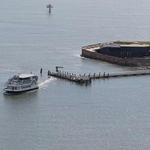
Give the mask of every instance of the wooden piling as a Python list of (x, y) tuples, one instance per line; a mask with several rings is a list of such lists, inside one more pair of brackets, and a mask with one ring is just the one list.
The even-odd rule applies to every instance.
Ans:
[(49, 10), (49, 14), (51, 14), (51, 9), (54, 7), (50, 4), (48, 4), (47, 7)]

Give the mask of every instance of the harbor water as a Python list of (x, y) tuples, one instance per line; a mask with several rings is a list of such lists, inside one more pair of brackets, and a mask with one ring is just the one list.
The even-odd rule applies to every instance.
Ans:
[[(70, 82), (54, 78), (47, 78), (47, 70), (54, 70), (57, 65), (65, 67), (61, 70), (79, 74), (84, 73), (104, 72), (109, 73), (122, 73), (138, 69), (119, 66), (103, 62), (80, 57), (81, 51), (81, 47), (90, 44), (101, 42), (107, 42), (117, 40), (150, 40), (150, 4), (148, 0), (113, 0), (109, 1), (103, 0), (60, 0), (50, 1), (46, 0), (13, 0), (0, 0), (0, 79), (0, 150), (100, 150), (139, 150), (137, 149), (149, 150), (150, 144), (150, 76), (131, 77), (123, 78), (99, 80), (94, 80), (90, 86), (81, 86), (75, 83)], [(39, 75), (41, 66), (43, 69), (43, 76), (39, 78), (39, 90), (18, 95), (9, 96), (3, 94), (4, 83), (13, 75), (19, 73), (28, 73), (32, 72)], [(46, 5), (50, 3), (54, 6), (50, 15)]]

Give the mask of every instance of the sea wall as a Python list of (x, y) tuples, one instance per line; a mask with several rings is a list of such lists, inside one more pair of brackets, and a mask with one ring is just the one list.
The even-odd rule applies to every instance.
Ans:
[(82, 48), (82, 52), (81, 56), (84, 57), (88, 58), (101, 60), (104, 61), (111, 63), (118, 64), (118, 65), (131, 66), (140, 66), (141, 64), (137, 61), (133, 59), (121, 58), (107, 55), (101, 54), (97, 52), (96, 53), (96, 49), (99, 49), (100, 47), (100, 43), (99, 45), (97, 44), (95, 45), (89, 45)]

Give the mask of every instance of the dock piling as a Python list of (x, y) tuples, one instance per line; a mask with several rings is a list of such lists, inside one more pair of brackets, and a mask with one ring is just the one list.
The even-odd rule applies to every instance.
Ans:
[(49, 10), (49, 14), (51, 14), (51, 9), (54, 7), (50, 4), (48, 4), (47, 7)]

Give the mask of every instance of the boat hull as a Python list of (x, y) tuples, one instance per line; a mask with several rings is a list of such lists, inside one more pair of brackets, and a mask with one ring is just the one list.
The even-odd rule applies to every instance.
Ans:
[(26, 92), (36, 90), (40, 88), (38, 86), (33, 88), (20, 90), (19, 91), (11, 90), (4, 89), (4, 94), (21, 94)]

